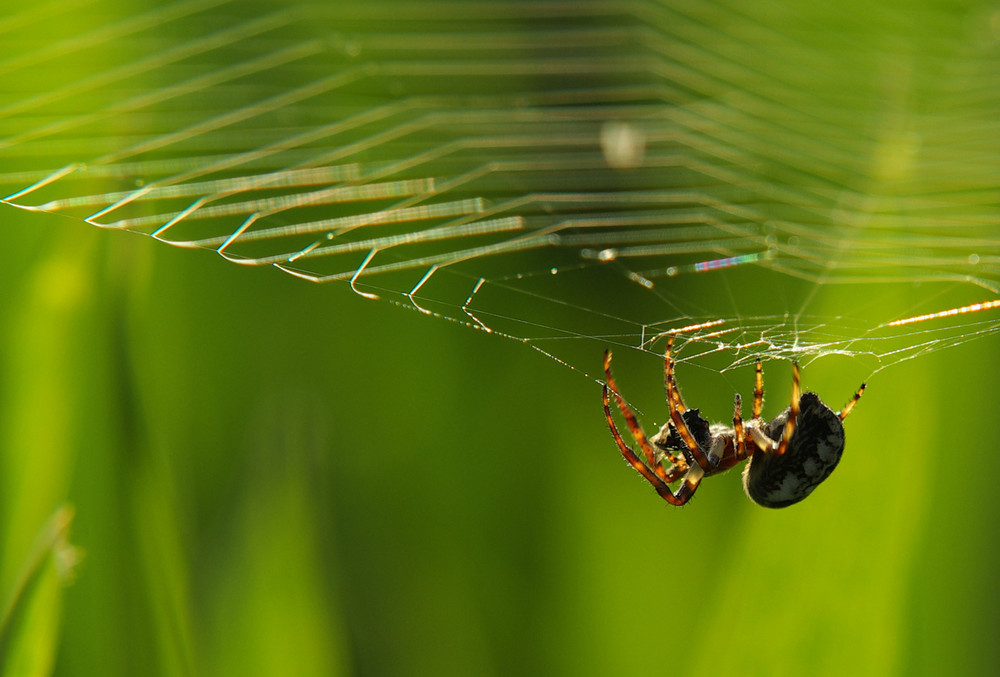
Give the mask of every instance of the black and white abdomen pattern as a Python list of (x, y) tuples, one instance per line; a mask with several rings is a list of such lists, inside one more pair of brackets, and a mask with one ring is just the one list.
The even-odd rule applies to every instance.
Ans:
[[(844, 429), (840, 416), (825, 405), (816, 393), (808, 392), (802, 395), (795, 429), (785, 453), (781, 457), (757, 449), (743, 472), (744, 488), (749, 498), (759, 505), (775, 508), (788, 506), (804, 499), (824, 480), (831, 474), (841, 457), (845, 443)], [(763, 431), (771, 440), (780, 440), (791, 409), (786, 409), (767, 424)]]

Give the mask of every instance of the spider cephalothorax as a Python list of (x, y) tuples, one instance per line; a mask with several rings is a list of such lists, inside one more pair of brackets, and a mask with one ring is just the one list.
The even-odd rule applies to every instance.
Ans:
[[(736, 393), (733, 426), (710, 425), (697, 409), (685, 408), (675, 381), (672, 336), (667, 343), (664, 372), (670, 418), (657, 434), (647, 438), (636, 417), (619, 393), (610, 369), (611, 353), (606, 350), (604, 360), (606, 383), (603, 389), (604, 410), (609, 427), (626, 461), (648, 481), (666, 501), (674, 505), (683, 505), (689, 500), (705, 476), (721, 473), (749, 457), (743, 476), (744, 488), (749, 498), (760, 505), (775, 508), (788, 506), (805, 498), (834, 470), (844, 450), (843, 422), (865, 390), (864, 383), (839, 414), (830, 409), (814, 392), (800, 393), (798, 364), (793, 362), (793, 386), (790, 406), (769, 422), (762, 420), (763, 382), (761, 361), (757, 359), (752, 419), (742, 420), (740, 395)], [(609, 389), (644, 457), (640, 458), (624, 441), (613, 420), (609, 404)], [(682, 481), (675, 492), (669, 485), (678, 480)]]

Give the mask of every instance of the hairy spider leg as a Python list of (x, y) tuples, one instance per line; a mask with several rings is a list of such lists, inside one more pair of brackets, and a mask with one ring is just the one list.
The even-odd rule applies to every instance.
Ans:
[(782, 438), (777, 448), (773, 453), (777, 456), (782, 456), (785, 452), (792, 437), (794, 432), (800, 407), (800, 374), (797, 362), (793, 362), (793, 381), (790, 411), (783, 432)]
[(672, 463), (670, 467), (665, 470), (665, 475), (657, 474), (667, 483), (673, 483), (685, 475), (689, 471), (689, 466), (683, 458), (679, 458), (679, 462)]
[[(648, 440), (635, 415), (620, 396), (617, 385), (612, 375), (610, 366), (612, 357), (611, 351), (605, 350), (604, 365), (606, 383), (610, 388), (618, 408), (621, 412), (633, 437), (642, 450), (647, 460), (646, 468), (651, 470), (665, 482), (669, 482), (668, 473), (656, 459), (655, 452)], [(609, 412), (608, 419), (610, 424), (614, 428), (613, 422)], [(613, 430), (617, 440), (620, 436)], [(625, 447), (621, 449), (625, 455)]]
[(839, 415), (840, 420), (843, 421), (850, 413), (863, 394), (867, 384), (863, 382), (850, 401), (842, 410)]
[[(666, 346), (664, 364), (664, 385), (668, 395), (668, 404), (669, 402), (670, 381), (674, 379), (674, 372), (675, 364), (672, 358), (672, 351), (675, 335), (670, 335)], [(682, 400), (678, 390), (677, 394), (678, 410), (683, 414), (687, 409)]]
[(704, 470), (708, 470), (717, 466), (722, 459), (713, 454), (706, 456), (691, 433), (677, 406), (681, 401), (674, 374), (674, 360), (669, 359), (667, 383), (667, 398), (671, 421), (697, 464)]
[[(609, 384), (605, 384), (602, 390), (602, 399), (605, 413), (608, 424), (616, 443), (627, 462), (649, 482), (663, 499), (675, 506), (681, 506), (688, 502), (704, 477), (704, 472), (699, 466), (689, 466), (683, 476), (683, 482), (676, 492), (672, 492), (667, 482), (677, 480), (679, 473), (678, 466), (672, 466), (670, 470), (664, 473), (667, 479), (662, 478), (656, 473), (650, 470), (625, 442), (614, 423), (609, 404)], [(605, 363), (607, 373), (610, 360), (610, 356), (606, 352)], [(614, 390), (613, 392), (617, 402), (624, 406), (623, 402)], [(614, 388), (613, 380), (609, 378), (610, 384)]]
[(652, 485), (659, 495), (673, 505), (682, 505), (687, 502), (697, 486), (697, 482), (690, 486), (685, 476), (685, 481), (679, 489), (676, 496), (667, 484), (666, 480), (662, 478), (648, 467), (625, 442), (613, 421), (608, 395), (609, 387), (605, 385), (602, 391), (602, 398), (607, 421), (613, 436), (623, 456), (630, 466), (639, 473)]
[(755, 381), (753, 407), (752, 411), (753, 419), (759, 419), (762, 412), (763, 393), (763, 385), (762, 364), (759, 356), (755, 363)]
[[(685, 477), (685, 482), (675, 495), (666, 484), (672, 482), (689, 473), (690, 468), (683, 468), (675, 463), (670, 469), (664, 472), (662, 477), (657, 473), (652, 471), (624, 441), (613, 420), (610, 409), (608, 394), (609, 388), (604, 386), (602, 396), (607, 421), (615, 441), (627, 462), (649, 482), (654, 486), (658, 493), (670, 502), (676, 505), (681, 505), (687, 501), (700, 481), (700, 476), (696, 479)], [(702, 469), (698, 468), (699, 474)]]
[(735, 438), (735, 447), (734, 452), (736, 460), (743, 460), (748, 454), (745, 439), (745, 434), (742, 417), (742, 406), (740, 393), (735, 393), (735, 399), (733, 425)]

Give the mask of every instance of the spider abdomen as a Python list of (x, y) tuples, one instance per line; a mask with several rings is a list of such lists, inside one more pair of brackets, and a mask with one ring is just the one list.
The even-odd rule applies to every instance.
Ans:
[[(831, 474), (841, 457), (845, 442), (842, 420), (814, 393), (808, 392), (801, 395), (800, 408), (794, 432), (783, 455), (779, 456), (757, 449), (743, 472), (744, 488), (749, 498), (761, 506), (775, 508), (785, 507), (803, 500), (824, 480)], [(790, 412), (787, 408), (762, 428), (765, 435), (776, 442), (780, 439)]]

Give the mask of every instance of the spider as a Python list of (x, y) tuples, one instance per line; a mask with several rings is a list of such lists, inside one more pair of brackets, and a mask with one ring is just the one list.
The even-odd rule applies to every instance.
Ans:
[[(742, 420), (741, 397), (737, 392), (732, 428), (719, 424), (710, 425), (696, 409), (687, 409), (682, 400), (674, 377), (675, 364), (672, 355), (674, 337), (670, 336), (665, 352), (664, 377), (670, 418), (653, 437), (647, 438), (634, 413), (621, 397), (611, 372), (611, 351), (604, 351), (604, 367), (606, 382), (603, 389), (604, 412), (613, 437), (626, 461), (649, 482), (663, 499), (678, 507), (690, 500), (704, 477), (724, 472), (749, 457), (743, 472), (744, 489), (751, 500), (764, 507), (777, 508), (789, 506), (804, 499), (834, 470), (843, 452), (845, 439), (842, 421), (847, 417), (864, 392), (866, 384), (862, 383), (850, 401), (838, 414), (831, 410), (814, 392), (800, 393), (799, 367), (794, 361), (791, 405), (768, 423), (760, 417), (763, 399), (763, 375), (761, 361), (757, 358), (752, 416), (749, 421)], [(613, 420), (609, 404), (609, 389), (644, 457), (640, 458), (624, 441)], [(675, 492), (669, 485), (678, 480), (682, 481)]]

